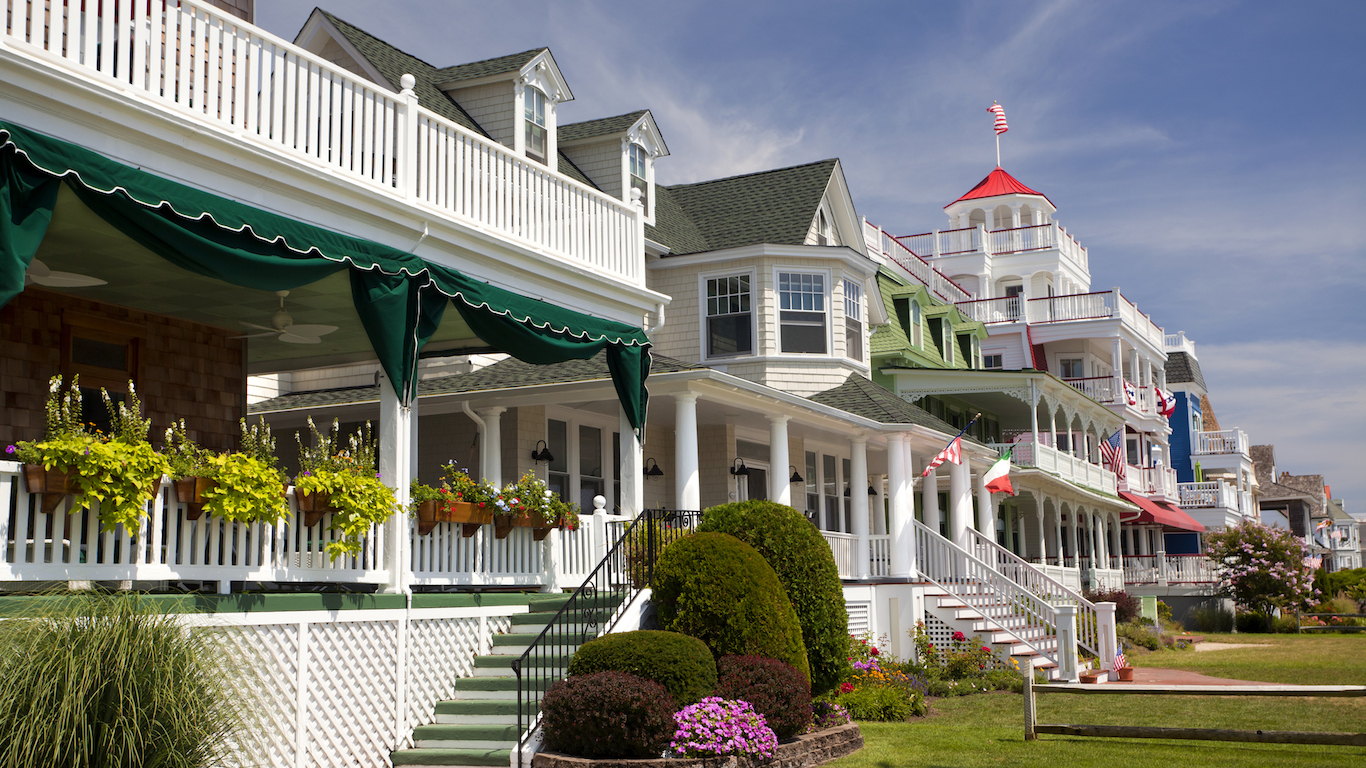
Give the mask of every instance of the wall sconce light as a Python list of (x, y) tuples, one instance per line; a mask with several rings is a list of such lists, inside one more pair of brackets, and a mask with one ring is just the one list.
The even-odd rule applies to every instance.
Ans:
[(790, 483), (803, 483), (804, 479), (798, 472), (793, 465), (788, 466), (792, 471), (790, 479)]
[(868, 496), (876, 496), (877, 492), (874, 487), (870, 485), (868, 488)]
[(533, 450), (531, 456), (534, 461), (539, 462), (549, 462), (553, 461), (553, 456), (549, 450), (546, 441), (542, 440), (537, 442), (536, 446)]
[(662, 477), (664, 474), (662, 470), (658, 467), (657, 461), (653, 458), (647, 458), (645, 462), (644, 471), (644, 476), (648, 478), (655, 477)]
[(729, 472), (734, 476), (747, 476), (750, 474), (749, 470), (745, 465), (742, 459), (736, 458), (733, 462)]
[(850, 488), (846, 486), (844, 490), (843, 496), (847, 498), (851, 496)]

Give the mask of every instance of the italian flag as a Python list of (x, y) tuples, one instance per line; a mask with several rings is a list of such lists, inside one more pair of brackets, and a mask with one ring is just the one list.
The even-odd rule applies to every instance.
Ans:
[(983, 478), (985, 489), (990, 492), (1002, 492), (1013, 496), (1015, 495), (1010, 478), (1012, 445), (1003, 456), (990, 466)]

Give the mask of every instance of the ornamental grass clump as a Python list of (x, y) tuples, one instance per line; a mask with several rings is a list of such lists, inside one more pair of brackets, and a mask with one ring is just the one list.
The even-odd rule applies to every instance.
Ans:
[(777, 660), (756, 656), (725, 656), (717, 662), (718, 676), (714, 695), (720, 698), (748, 702), (762, 715), (779, 740), (785, 740), (801, 733), (811, 721), (812, 715), (810, 684), (801, 673), (789, 665)]
[(567, 678), (552, 685), (542, 700), (542, 719), (545, 747), (550, 750), (584, 758), (655, 758), (661, 755), (674, 731), (673, 698), (662, 685), (628, 673), (607, 671)]
[(742, 756), (766, 760), (774, 756), (779, 741), (762, 716), (747, 702), (708, 697), (696, 704), (686, 707), (674, 714), (676, 728), (670, 747), (675, 754), (685, 757)]

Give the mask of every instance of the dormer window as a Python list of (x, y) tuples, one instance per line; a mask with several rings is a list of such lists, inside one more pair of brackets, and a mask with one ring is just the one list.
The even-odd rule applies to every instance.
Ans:
[(631, 189), (638, 189), (640, 193), (640, 201), (645, 211), (650, 211), (646, 162), (648, 154), (644, 147), (639, 144), (631, 143), (628, 148), (628, 164)]
[(542, 163), (546, 163), (548, 147), (548, 132), (546, 126), (546, 96), (535, 87), (527, 87), (524, 92), (525, 149), (527, 157)]

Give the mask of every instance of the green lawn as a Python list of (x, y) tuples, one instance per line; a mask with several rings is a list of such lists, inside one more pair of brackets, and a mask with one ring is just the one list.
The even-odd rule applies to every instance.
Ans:
[[(837, 768), (1036, 766), (1043, 768), (1169, 768), (1173, 765), (1226, 766), (1366, 766), (1366, 748), (1044, 736), (1034, 743), (1023, 742), (1022, 696), (998, 693), (933, 701), (931, 716), (906, 723), (861, 723), (866, 747), (858, 753), (828, 764)], [(1366, 732), (1366, 699), (1298, 699), (1194, 697), (1088, 697), (1052, 694), (1039, 697), (1039, 723), (1108, 724), (1279, 730)], [(1216, 676), (1304, 684), (1366, 684), (1366, 638), (1354, 636), (1208, 635), (1210, 641), (1267, 643), (1272, 647), (1204, 652), (1158, 652), (1130, 659), (1137, 666), (1181, 668)]]

